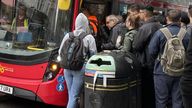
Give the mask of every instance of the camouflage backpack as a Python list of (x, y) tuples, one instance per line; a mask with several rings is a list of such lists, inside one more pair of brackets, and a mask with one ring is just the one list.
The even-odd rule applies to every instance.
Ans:
[(174, 36), (172, 35), (167, 27), (161, 29), (160, 30), (165, 36), (167, 40), (163, 53), (163, 54), (160, 59), (162, 67), (163, 67), (163, 71), (167, 74), (171, 76), (180, 76), (182, 73), (184, 69), (184, 65), (185, 51), (182, 41), (186, 33), (186, 30), (182, 28), (180, 30), (178, 34)]

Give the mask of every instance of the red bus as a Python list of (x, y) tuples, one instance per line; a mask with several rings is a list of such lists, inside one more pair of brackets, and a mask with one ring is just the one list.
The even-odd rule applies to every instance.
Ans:
[[(60, 106), (66, 106), (68, 98), (67, 97), (67, 89), (63, 75), (63, 69), (61, 69), (57, 60), (58, 51), (61, 41), (66, 33), (73, 30), (74, 26), (75, 19), (82, 5), (90, 5), (95, 10), (96, 14), (100, 20), (104, 20), (106, 15), (113, 14), (119, 14), (126, 13), (128, 6), (133, 3), (138, 3), (149, 4), (161, 8), (166, 8), (173, 5), (183, 8), (183, 4), (181, 5), (171, 4), (163, 0), (162, 1), (150, 0), (83, 0), (17, 0), (0, 0), (0, 92), (18, 97), (24, 98), (49, 104)], [(25, 11), (26, 15), (24, 22), (22, 26), (17, 23), (17, 18), (19, 15), (19, 11), (21, 3), (26, 9)], [(13, 23), (15, 19), (15, 24)]]

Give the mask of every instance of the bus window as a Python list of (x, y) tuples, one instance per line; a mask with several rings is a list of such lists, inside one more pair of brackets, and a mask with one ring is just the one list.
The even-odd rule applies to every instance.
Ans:
[(0, 25), (1, 29), (8, 29), (6, 30), (10, 29), (11, 25), (11, 23), (13, 16), (13, 14), (14, 10), (13, 12), (14, 4), (15, 0), (1, 0), (0, 5)]
[[(20, 33), (23, 32), (30, 32), (32, 33), (33, 41), (32, 43), (34, 47), (39, 47), (44, 48), (48, 47), (49, 43), (55, 43), (56, 46), (59, 46), (62, 39), (63, 39), (64, 33), (65, 35), (69, 31), (71, 27), (71, 23), (72, 19), (71, 20), (72, 14), (71, 16), (72, 8), (67, 7), (70, 9), (66, 10), (63, 10), (59, 8), (57, 1), (53, 0), (40, 0), (42, 1), (36, 0), (32, 0), (34, 1), (28, 0), (18, 0), (15, 5), (11, 5), (6, 2), (11, 0), (2, 0), (1, 4), (0, 25), (1, 29), (12, 33), (14, 35), (9, 35), (9, 41), (14, 41), (14, 45), (16, 43), (18, 34), (23, 34), (21, 35), (27, 34), (31, 34), (29, 33)], [(71, 7), (71, 3), (67, 4)], [(16, 1), (12, 0), (13, 4)], [(19, 47), (23, 45), (20, 45), (19, 41)], [(19, 48), (18, 45), (17, 46), (16, 44), (17, 48)]]
[(119, 8), (120, 6), (119, 11), (119, 15), (122, 15), (127, 14), (128, 10), (128, 5), (126, 4), (121, 3), (123, 4), (121, 4), (120, 2), (119, 6), (120, 4)]

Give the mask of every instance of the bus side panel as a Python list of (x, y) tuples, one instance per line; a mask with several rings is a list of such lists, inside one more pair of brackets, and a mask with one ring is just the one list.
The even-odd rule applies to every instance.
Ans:
[(46, 63), (31, 65), (27, 66), (23, 65), (19, 65), (11, 64), (0, 62), (0, 69), (3, 70), (1, 73), (2, 76), (5, 76), (15, 78), (21, 79), (38, 80), (42, 79), (46, 69), (48, 63)]

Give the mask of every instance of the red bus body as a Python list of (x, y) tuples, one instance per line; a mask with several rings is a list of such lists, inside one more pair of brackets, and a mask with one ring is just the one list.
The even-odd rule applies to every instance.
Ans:
[[(71, 31), (74, 23), (73, 16), (73, 11), (77, 15), (79, 11), (70, 8), (75, 5), (79, 4), (78, 0), (72, 1), (68, 10), (60, 10), (57, 6), (57, 1), (48, 0), (38, 1), (24, 0), (21, 3), (27, 6), (27, 10), (29, 10), (29, 17), (36, 14), (33, 13), (37, 12), (38, 15), (34, 17), (35, 18), (39, 17), (39, 15), (46, 16), (49, 20), (47, 28), (43, 27), (48, 30), (40, 33), (49, 32), (44, 36), (48, 36), (44, 39), (51, 38), (53, 39), (46, 40), (45, 46), (41, 47), (43, 48), (36, 47), (32, 49), (24, 48), (26, 49), (20, 48), (16, 48), (13, 46), (14, 40), (5, 39), (7, 35), (9, 37), (14, 35), (18, 36), (18, 34), (14, 34), (14, 32), (7, 31), (6, 27), (13, 26), (9, 23), (8, 25), (4, 25), (0, 22), (0, 27), (4, 28), (0, 30), (1, 34), (2, 33), (6, 32), (5, 36), (0, 36), (0, 92), (14, 96), (35, 101), (41, 102), (47, 104), (58, 106), (66, 106), (68, 101), (68, 95), (66, 83), (64, 77), (63, 69), (59, 67), (59, 62), (57, 62), (58, 50), (60, 41), (63, 39), (63, 33), (58, 33), (55, 31), (61, 31), (62, 28), (65, 31)], [(0, 14), (0, 21), (2, 21), (5, 15), (9, 19), (14, 18), (17, 13), (12, 13), (18, 9), (17, 7), (20, 2), (19, 0), (4, 0), (0, 2), (3, 10), (1, 10), (2, 14)], [(64, 15), (62, 19), (67, 18), (71, 20), (59, 22), (58, 17), (59, 19), (60, 15)], [(57, 64), (57, 70), (51, 70), (52, 64)], [(40, 4), (43, 7), (48, 9), (39, 8)], [(10, 43), (12, 47), (10, 48), (7, 47)], [(45, 22), (44, 19), (39, 21)], [(34, 29), (38, 28), (41, 23)], [(43, 4), (51, 4), (49, 5), (42, 5)], [(8, 4), (12, 2), (12, 5)], [(42, 37), (42, 34), (38, 35)], [(5, 14), (3, 11), (6, 10)], [(43, 26), (47, 24), (42, 24)], [(33, 24), (34, 22), (30, 23)], [(10, 35), (8, 34), (13, 33)], [(8, 11), (8, 17), (7, 14)]]
[[(41, 55), (41, 51), (37, 54), (33, 54), (39, 59), (35, 60), (29, 55), (22, 55), (21, 51), (18, 55), (16, 52), (17, 50), (20, 51), (21, 49), (15, 49), (10, 53), (11, 49), (7, 49), (3, 44), (7, 44), (7, 41), (1, 45), (0, 46), (0, 92), (6, 93), (6, 89), (8, 93), (14, 96), (32, 100), (42, 102), (48, 104), (59, 106), (66, 106), (68, 99), (67, 88), (65, 80), (63, 76), (63, 69), (59, 68), (56, 73), (52, 72), (52, 74), (47, 74), (49, 68), (52, 61), (54, 61), (58, 51), (59, 45), (52, 47), (50, 44), (51, 50), (46, 50), (49, 48), (45, 48), (45, 51), (42, 53), (46, 53), (45, 55)], [(63, 38), (63, 32), (68, 32), (74, 30), (75, 24), (75, 19), (79, 12), (81, 0), (71, 0), (70, 6), (68, 10), (60, 10), (54, 5), (51, 9), (55, 9), (56, 14), (52, 15), (47, 15), (48, 17), (55, 17), (55, 19), (53, 18), (53, 25), (55, 31), (51, 28), (48, 34), (51, 38), (55, 36), (56, 42), (54, 43), (60, 43)], [(174, 7), (183, 8), (183, 6), (172, 4), (166, 2), (162, 2), (154, 0), (97, 0), (99, 1), (93, 0), (87, 0), (87, 4), (88, 3), (95, 2), (99, 5), (100, 1), (102, 5), (108, 5), (109, 1), (111, 6), (110, 11), (104, 12), (105, 16), (114, 13), (119, 10), (114, 6), (119, 6), (120, 3), (129, 4), (136, 3), (148, 5), (149, 4), (161, 8), (167, 8)], [(43, 0), (41, 5), (46, 3), (52, 3), (57, 4), (57, 2), (52, 2), (56, 0)], [(6, 1), (7, 1), (13, 1), (9, 3), (17, 2), (17, 0), (3, 0), (2, 2), (6, 5)], [(66, 21), (62, 22), (63, 18), (59, 20), (57, 18), (61, 16), (65, 17)], [(48, 77), (52, 77), (51, 75), (55, 76), (51, 80), (46, 80), (45, 75), (48, 79)], [(57, 24), (60, 24), (63, 28), (57, 30)], [(28, 2), (35, 2), (32, 0), (22, 0)], [(15, 11), (6, 10), (11, 14)], [(60, 35), (58, 31), (63, 31)], [(30, 54), (30, 50), (25, 51)], [(57, 15), (62, 12), (62, 15)], [(26, 57), (26, 64), (25, 59), (21, 59)], [(40, 5), (36, 2), (37, 6)], [(38, 52), (37, 50), (32, 53)], [(41, 58), (47, 58), (42, 60)], [(11, 9), (10, 6), (7, 6)], [(5, 50), (4, 52), (1, 50)], [(118, 4), (112, 4), (117, 3)]]
[(15, 96), (24, 98), (36, 101), (39, 101), (44, 103), (49, 104), (60, 106), (66, 106), (67, 104), (67, 88), (65, 82), (62, 83), (66, 86), (65, 87), (63, 92), (58, 92), (56, 85), (59, 83), (57, 79), (58, 79), (58, 76), (63, 76), (63, 70), (61, 69), (59, 73), (53, 80), (47, 82), (43, 82), (42, 77), (43, 79), (44, 73), (45, 71), (48, 63), (45, 63), (28, 66), (17, 65), (0, 62), (0, 65), (2, 69), (3, 67), (5, 71), (0, 75), (0, 84), (6, 85), (10, 87), (13, 87), (13, 95)]

